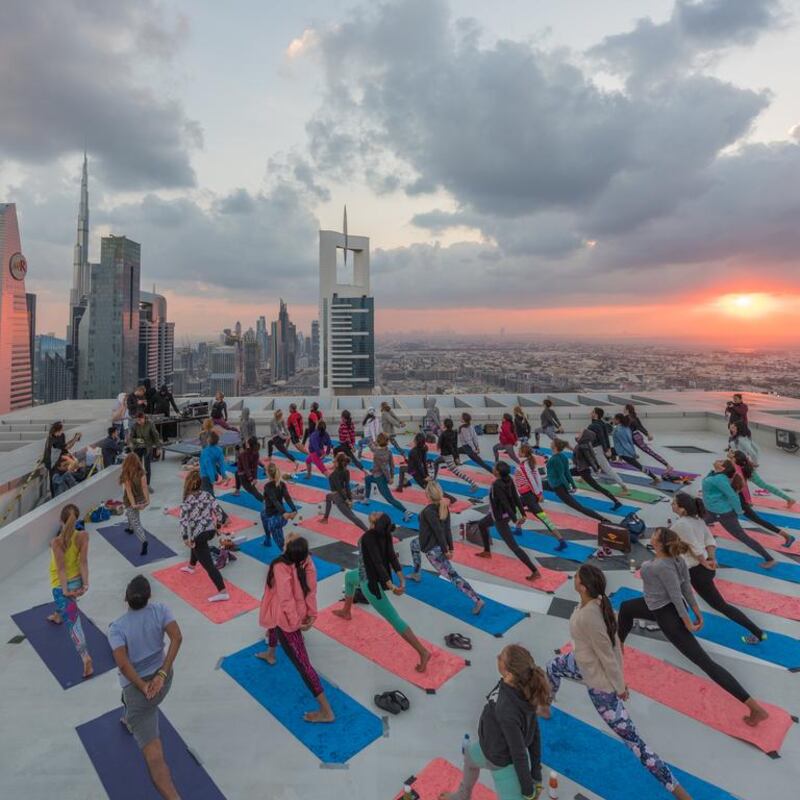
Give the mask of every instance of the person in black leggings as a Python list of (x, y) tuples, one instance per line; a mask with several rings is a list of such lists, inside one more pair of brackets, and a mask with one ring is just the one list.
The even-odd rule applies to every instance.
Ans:
[(757, 644), (765, 638), (764, 632), (740, 610), (726, 601), (720, 593), (714, 582), (717, 567), (716, 556), (716, 540), (703, 519), (705, 509), (702, 500), (693, 497), (685, 492), (679, 492), (673, 497), (672, 508), (678, 517), (672, 528), (690, 549), (682, 556), (689, 569), (690, 580), (693, 588), (707, 604), (750, 632), (749, 636), (743, 636), (742, 640), (748, 644)]
[(494, 469), (495, 480), (491, 487), (489, 496), (491, 512), (481, 519), (478, 524), (484, 549), (475, 555), (482, 558), (491, 558), (491, 541), (489, 530), (493, 524), (505, 543), (518, 559), (530, 570), (530, 574), (525, 578), (529, 581), (534, 581), (541, 577), (538, 568), (523, 548), (516, 542), (510, 525), (525, 520), (525, 511), (511, 477), (509, 464), (497, 460)]
[[(427, 458), (428, 449), (425, 434), (419, 433), (414, 436), (413, 446), (408, 452), (407, 464), (401, 464), (399, 468), (398, 485), (394, 492), (401, 493), (405, 487), (413, 485), (407, 479), (407, 475), (413, 478), (420, 488), (425, 489), (430, 481), (436, 477), (431, 478), (428, 469), (429, 462)], [(457, 502), (457, 498), (443, 490), (443, 496), (452, 503)]]
[(576, 436), (576, 445), (573, 451), (573, 467), (571, 471), (572, 475), (579, 477), (595, 491), (604, 495), (614, 504), (612, 510), (616, 510), (622, 505), (616, 496), (609, 490), (596, 481), (593, 475), (593, 471), (600, 472), (600, 466), (595, 454), (594, 449), (596, 438), (595, 432), (587, 428)]
[(483, 469), (490, 473), (494, 472), (492, 466), (482, 459), (479, 453), (479, 441), (475, 429), (472, 424), (472, 417), (468, 412), (464, 412), (461, 416), (462, 423), (458, 429), (458, 453), (467, 457)]
[[(689, 546), (672, 529), (658, 528), (650, 540), (656, 557), (640, 567), (645, 596), (623, 602), (619, 610), (619, 637), (624, 644), (636, 618), (656, 621), (667, 640), (723, 689), (748, 707), (751, 712), (743, 719), (748, 725), (755, 726), (767, 718), (768, 713), (739, 683), (732, 674), (715, 662), (701, 646), (693, 634), (702, 628), (703, 620), (691, 584), (687, 564), (681, 556), (688, 552)], [(691, 607), (697, 621), (693, 623), (686, 606)]]
[(577, 490), (571, 471), (568, 459), (565, 452), (568, 446), (567, 442), (557, 438), (552, 443), (554, 454), (547, 460), (547, 480), (543, 488), (553, 491), (564, 504), (584, 515), (600, 522), (611, 524), (609, 520), (593, 510), (585, 506), (572, 496), (570, 489)]

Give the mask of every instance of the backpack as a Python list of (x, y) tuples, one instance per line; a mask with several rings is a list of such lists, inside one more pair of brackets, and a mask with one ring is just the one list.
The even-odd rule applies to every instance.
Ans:
[(479, 522), (475, 521), (468, 521), (464, 527), (464, 533), (466, 541), (472, 544), (483, 546), (483, 539), (480, 532)]
[(627, 528), (632, 541), (637, 543), (641, 536), (646, 530), (646, 524), (638, 515), (635, 511), (629, 513), (621, 520), (620, 525)]

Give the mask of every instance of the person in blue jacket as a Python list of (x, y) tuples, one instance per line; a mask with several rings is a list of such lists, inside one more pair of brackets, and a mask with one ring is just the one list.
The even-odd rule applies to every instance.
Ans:
[(219, 435), (213, 431), (208, 436), (208, 443), (202, 448), (199, 460), (199, 468), (201, 480), (201, 489), (214, 496), (214, 485), (218, 479), (227, 477), (227, 473), (222, 449), (218, 445)]
[(616, 414), (613, 419), (613, 441), (614, 449), (620, 459), (648, 476), (654, 484), (660, 483), (662, 478), (641, 464), (636, 455), (636, 446), (633, 438), (633, 434), (628, 417), (623, 414)]
[(714, 462), (713, 470), (702, 480), (703, 501), (706, 511), (705, 520), (708, 525), (718, 521), (728, 533), (754, 551), (764, 559), (760, 567), (767, 569), (775, 566), (777, 562), (762, 545), (749, 536), (739, 522), (738, 518), (743, 512), (740, 498), (730, 483), (735, 474), (735, 467), (731, 461), (721, 459)]

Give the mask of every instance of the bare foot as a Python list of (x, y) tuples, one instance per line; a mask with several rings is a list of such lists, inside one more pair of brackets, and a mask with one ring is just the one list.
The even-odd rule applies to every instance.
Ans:
[(352, 619), (351, 613), (343, 609), (334, 609), (332, 612), (334, 615), (342, 619), (349, 621)]
[(545, 706), (538, 706), (537, 711), (537, 716), (543, 719), (551, 719), (551, 705)]
[(328, 524), (329, 520), (327, 517), (321, 516), (317, 521), (323, 524)]
[(93, 674), (93, 663), (91, 657), (86, 657), (83, 662), (83, 678), (85, 679), (90, 678)]
[(312, 723), (330, 723), (334, 721), (335, 717), (332, 713), (328, 714), (321, 711), (315, 711), (313, 712), (306, 712), (304, 715), (304, 721)]
[(772, 559), (773, 560), (762, 562), (758, 566), (764, 569), (770, 569), (776, 566), (778, 562), (776, 560)]
[(276, 657), (268, 651), (264, 651), (256, 654), (255, 653), (255, 657), (260, 659), (264, 661), (270, 665), (276, 665)]
[(749, 726), (754, 727), (768, 718), (770, 714), (760, 706), (751, 710), (750, 714), (743, 718), (744, 722)]
[(411, 580), (418, 583), (421, 582), (421, 576), (419, 572), (412, 572), (407, 575), (407, 580)]
[(475, 556), (479, 558), (491, 558), (492, 556), (491, 552), (489, 551), (482, 551), (475, 554)]
[(420, 655), (420, 662), (415, 668), (417, 672), (422, 673), (426, 671), (428, 663), (431, 657), (431, 653), (427, 649), (421, 657)]
[(541, 578), (541, 574), (537, 571), (536, 571), (529, 574), (531, 575), (526, 576), (526, 580), (530, 582), (533, 582)]
[(472, 609), (472, 614), (477, 616), (481, 611), (485, 605), (485, 601), (483, 599), (479, 599), (475, 604)]
[(46, 617), (48, 621), (54, 624), (62, 624), (63, 622), (61, 615), (55, 612)]
[(452, 792), (442, 792), (439, 796), (439, 800), (452, 800), (456, 797), (456, 793)]
[(791, 508), (795, 505), (796, 501), (794, 498), (787, 500), (787, 508)]

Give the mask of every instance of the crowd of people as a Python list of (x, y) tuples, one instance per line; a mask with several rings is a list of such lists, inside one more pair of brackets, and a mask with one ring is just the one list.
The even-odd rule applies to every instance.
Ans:
[[(486, 602), (454, 566), (453, 501), (438, 478), (442, 469), (462, 480), (471, 506), (486, 502), (484, 516), (460, 526), (461, 539), (479, 544), (475, 558), (492, 558), (492, 530), (523, 565), (532, 584), (542, 576), (538, 564), (517, 540), (528, 514), (542, 523), (562, 551), (567, 542), (544, 508), (546, 491), (572, 510), (603, 524), (612, 521), (576, 498), (577, 484), (609, 499), (613, 513), (630, 490), (622, 476), (638, 470), (655, 484), (680, 478), (650, 443), (654, 440), (632, 404), (608, 420), (603, 409), (595, 407), (571, 443), (550, 399), (544, 401), (538, 426), (532, 427), (521, 406), (502, 416), (492, 465), (481, 457), (478, 431), (465, 411), (457, 428), (451, 418), (442, 419), (435, 402), (426, 401), (424, 422), (406, 450), (396, 436), (405, 426), (386, 403), (367, 411), (359, 438), (350, 411), (341, 412), (336, 443), (316, 402), (305, 420), (294, 404), (274, 411), (263, 461), (255, 423), (243, 410), (238, 427), (230, 425), (223, 395), (218, 394), (202, 431), (199, 464), (185, 475), (178, 527), (190, 556), (182, 571), (193, 575), (199, 562), (215, 590), (207, 602), (225, 602), (231, 598), (212, 553), (213, 541), (228, 520), (214, 490), (229, 474), (219, 429), (236, 431), (235, 495), (244, 490), (260, 504), (265, 546), (278, 549), (268, 566), (259, 616), (267, 647), (257, 657), (273, 666), (279, 643), (319, 706), (303, 716), (308, 723), (329, 723), (337, 717), (310, 659), (303, 635), (317, 620), (317, 579), (307, 539), (284, 530), (299, 512), (290, 492), (291, 480), (309, 479), (315, 469), (329, 480), (320, 522), (328, 523), (333, 510), (362, 531), (357, 548), (358, 566), (344, 573), (344, 602), (333, 613), (346, 623), (359, 624), (351, 609), (359, 594), (417, 655), (416, 669), (424, 674), (433, 655), (395, 607), (410, 581), (421, 581), (422, 554), (434, 571), (472, 601), (472, 613), (479, 616)], [(769, 716), (764, 707), (700, 645), (695, 635), (704, 625), (698, 598), (742, 628), (742, 642), (757, 647), (767, 636), (757, 624), (722, 595), (716, 584), (716, 541), (709, 525), (719, 523), (728, 533), (761, 556), (764, 569), (777, 562), (739, 523), (742, 515), (791, 546), (795, 539), (754, 511), (749, 483), (794, 505), (794, 499), (758, 476), (759, 450), (751, 436), (745, 405), (737, 395), (726, 409), (730, 436), (724, 455), (701, 480), (701, 496), (678, 490), (671, 499), (675, 522), (655, 529), (648, 543), (654, 557), (641, 565), (643, 597), (624, 601), (616, 614), (607, 596), (605, 574), (591, 562), (580, 565), (573, 580), (578, 603), (569, 621), (572, 647), (538, 667), (528, 647), (506, 645), (497, 656), (498, 680), (480, 716), (478, 741), (465, 748), (462, 783), (441, 798), (469, 800), (481, 769), (490, 770), (500, 800), (540, 798), (543, 786), (538, 718), (548, 718), (564, 678), (583, 683), (598, 714), (664, 788), (681, 800), (691, 797), (667, 764), (643, 741), (625, 706), (629, 693), (624, 674), (624, 645), (636, 619), (655, 622), (671, 644), (747, 710), (744, 722), (755, 727)], [(109, 637), (123, 690), (125, 724), (139, 744), (157, 790), (167, 800), (178, 798), (158, 735), (158, 707), (170, 689), (182, 633), (169, 607), (151, 600), (150, 582), (139, 574), (126, 587), (127, 612), (110, 626)], [(147, 535), (139, 516), (153, 494), (151, 460), (161, 441), (149, 415), (148, 387), (140, 387), (125, 399), (127, 425), (115, 419), (101, 448), (111, 464), (122, 454), (119, 482), (129, 531), (141, 541), (141, 555), (147, 555)], [(75, 504), (62, 509), (60, 530), (51, 543), (50, 577), (55, 610), (48, 620), (66, 626), (88, 679), (94, 671), (76, 601), (89, 589), (89, 541)], [(405, 574), (394, 544), (395, 523), (388, 513), (373, 509), (365, 519), (353, 510), (357, 492), (369, 505), (373, 488), (408, 521), (412, 512), (396, 497), (414, 482), (424, 493), (417, 534), (410, 542), (412, 570)], [(61, 423), (53, 425), (45, 451), (54, 466), (68, 458), (80, 435), (67, 441)], [(479, 484), (462, 466), (462, 457), (493, 476), (485, 502), (474, 497)], [(660, 474), (638, 461), (640, 452), (661, 465)], [(363, 489), (352, 480), (351, 466), (363, 472)], [(259, 486), (259, 472), (265, 465), (266, 481)], [(549, 438), (551, 450), (542, 448), (541, 436)], [(275, 453), (292, 469), (286, 475)], [(439, 455), (428, 457), (434, 443)]]

